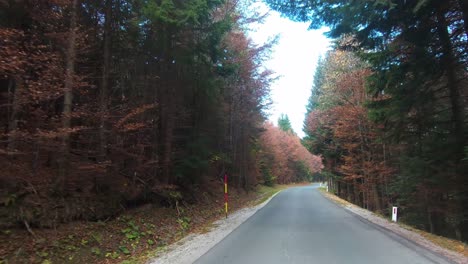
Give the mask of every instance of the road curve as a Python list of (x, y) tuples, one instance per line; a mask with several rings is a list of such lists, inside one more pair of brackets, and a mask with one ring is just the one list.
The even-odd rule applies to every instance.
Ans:
[(265, 206), (195, 262), (199, 264), (263, 264), (301, 264), (328, 263), (390, 264), (447, 263), (452, 263), (445, 259), (393, 233), (387, 231), (345, 210), (322, 196), (315, 185), (288, 189), (280, 193)]

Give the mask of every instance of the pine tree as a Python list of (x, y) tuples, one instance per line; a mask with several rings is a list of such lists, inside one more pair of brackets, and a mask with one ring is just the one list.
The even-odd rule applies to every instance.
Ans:
[(288, 116), (289, 115), (283, 114), (282, 113), (278, 119), (278, 126), (281, 130), (294, 134), (296, 133), (293, 131), (291, 123)]
[[(240, 5), (237, 1), (205, 0), (94, 1), (90, 0), (62, 0), (44, 1), (26, 0), (22, 1), (0, 1), (0, 58), (0, 84), (0, 123), (4, 129), (0, 133), (2, 139), (0, 164), (6, 164), (0, 179), (1, 184), (0, 199), (6, 194), (25, 191), (25, 199), (21, 199), (5, 226), (23, 223), (52, 226), (74, 219), (103, 219), (114, 215), (127, 205), (136, 202), (171, 201), (173, 193), (177, 199), (194, 194), (193, 190), (217, 178), (221, 172), (228, 172), (234, 186), (248, 190), (254, 188), (261, 179), (260, 168), (261, 147), (259, 141), (270, 100), (269, 96), (272, 73), (262, 65), (274, 42), (256, 47), (244, 31), (245, 24), (252, 20), (239, 12)], [(34, 193), (24, 190), (24, 181), (35, 187)], [(44, 197), (40, 204), (32, 203), (31, 195)], [(0, 207), (1, 215), (7, 214)]]
[[(380, 99), (368, 102), (370, 116), (382, 129), (384, 143), (398, 146), (399, 153), (388, 156), (392, 163), (399, 165), (400, 169), (394, 189), (402, 206), (410, 208), (415, 214), (406, 216), (411, 223), (422, 222), (431, 231), (438, 233), (451, 233), (454, 238), (467, 240), (468, 234), (462, 234), (463, 226), (468, 226), (468, 221), (462, 216), (467, 210), (466, 184), (467, 164), (463, 160), (463, 147), (467, 145), (467, 136), (466, 119), (467, 115), (465, 85), (467, 49), (466, 42), (467, 27), (465, 1), (319, 1), (294, 1), (268, 0), (270, 6), (295, 20), (311, 22), (311, 29), (326, 25), (330, 27), (329, 36), (334, 38), (352, 36), (352, 50), (371, 65), (372, 73), (368, 80), (367, 87), (373, 96)], [(351, 46), (343, 42), (338, 48), (346, 50)], [(437, 228), (433, 222), (444, 222)]]

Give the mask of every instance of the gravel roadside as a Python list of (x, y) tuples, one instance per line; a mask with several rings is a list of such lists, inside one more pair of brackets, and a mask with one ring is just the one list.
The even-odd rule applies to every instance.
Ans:
[(190, 264), (199, 258), (228, 235), (240, 225), (262, 208), (275, 196), (280, 192), (277, 192), (264, 202), (258, 205), (241, 209), (229, 215), (227, 219), (222, 219), (214, 222), (210, 231), (202, 234), (191, 234), (172, 245), (168, 246), (166, 250), (147, 262), (149, 264)]
[[(268, 203), (277, 193), (265, 201), (258, 205), (241, 209), (233, 213), (226, 219), (219, 220), (213, 223), (211, 230), (206, 233), (199, 234), (197, 233), (191, 234), (176, 243), (169, 246), (155, 258), (149, 260), (147, 264), (189, 264), (194, 262), (222, 240), (240, 225)], [(413, 231), (404, 228), (399, 225), (381, 217), (369, 211), (347, 202), (335, 196), (325, 192), (321, 192), (324, 196), (338, 204), (351, 213), (356, 215), (388, 231), (396, 234), (408, 240), (443, 256), (456, 263), (464, 264), (468, 262), (468, 258), (461, 254), (444, 248), (436, 244), (419, 234)]]
[(463, 255), (453, 251), (447, 249), (440, 246), (436, 244), (419, 234), (413, 231), (406, 229), (398, 224), (390, 221), (375, 214), (367, 210), (350, 203), (334, 195), (327, 193), (323, 191), (322, 194), (326, 197), (345, 209), (358, 216), (363, 218), (368, 221), (388, 231), (396, 234), (429, 250), (437, 253), (443, 256), (456, 263), (464, 264), (468, 263), (468, 258)]

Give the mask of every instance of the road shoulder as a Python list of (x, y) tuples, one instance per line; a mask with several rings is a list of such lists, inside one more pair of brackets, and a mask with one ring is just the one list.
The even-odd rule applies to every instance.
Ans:
[[(380, 228), (397, 235), (425, 249), (440, 255), (451, 261), (458, 263), (468, 263), (468, 257), (458, 252), (453, 251), (436, 244), (419, 233), (423, 232), (402, 224), (398, 224), (360, 207), (346, 201), (334, 195), (323, 190), (319, 192), (325, 197), (349, 212), (363, 219), (364, 219)], [(462, 248), (459, 248), (460, 252), (466, 252), (467, 250), (466, 245), (456, 241)], [(444, 237), (443, 240), (456, 242)], [(430, 234), (429, 235), (437, 238), (437, 236)], [(438, 237), (439, 239), (443, 238)]]
[(172, 244), (164, 250), (158, 253), (157, 257), (150, 260), (146, 263), (155, 264), (170, 264), (174, 263), (185, 264), (189, 264), (194, 262), (233, 231), (239, 226), (267, 204), (279, 191), (273, 194), (267, 199), (258, 204), (238, 210), (234, 213), (230, 214), (228, 218), (223, 218), (212, 223), (210, 230), (204, 233), (194, 233), (187, 236), (176, 243)]

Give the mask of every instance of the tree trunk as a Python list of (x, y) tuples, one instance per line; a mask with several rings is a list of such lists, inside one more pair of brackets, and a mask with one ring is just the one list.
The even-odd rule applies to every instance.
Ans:
[(22, 81), (18, 76), (12, 80), (9, 81), (8, 88), (8, 92), (10, 96), (12, 90), (14, 86), (14, 89), (12, 99), (12, 107), (11, 114), (9, 117), (8, 128), (8, 132), (13, 134), (9, 134), (7, 149), (8, 153), (12, 153), (16, 151), (16, 138), (15, 133), (18, 127), (18, 113), (20, 105), (19, 100), (21, 92), (23, 85)]
[[(164, 91), (161, 99), (161, 109), (162, 131), (161, 135), (163, 136), (162, 141), (163, 142), (162, 147), (163, 148), (162, 155), (162, 182), (165, 184), (172, 184), (171, 169), (172, 163), (173, 141), (173, 135), (175, 122), (175, 118), (174, 91), (175, 88), (165, 82), (162, 88)], [(165, 72), (168, 73), (168, 71)]]
[(377, 183), (373, 183), (372, 189), (372, 193), (374, 200), (374, 207), (375, 211), (380, 212), (381, 210), (381, 206), (380, 199), (377, 186)]
[(60, 152), (59, 165), (59, 172), (57, 177), (55, 180), (55, 188), (59, 191), (63, 191), (65, 186), (65, 178), (68, 172), (69, 162), (69, 150), (70, 144), (69, 139), (70, 135), (68, 130), (71, 126), (71, 118), (72, 108), (73, 92), (75, 69), (76, 50), (77, 26), (77, 12), (78, 0), (72, 0), (72, 4), (70, 14), (70, 26), (68, 38), (68, 43), (65, 54), (65, 60), (66, 64), (65, 68), (64, 97), (64, 101), (62, 117), (62, 127), (65, 131), (63, 133)]
[(112, 0), (107, 0), (105, 6), (105, 18), (103, 36), (103, 64), (101, 85), (100, 94), (100, 114), (99, 137), (99, 160), (104, 161), (107, 155), (106, 146), (107, 142), (106, 135), (106, 126), (105, 122), (106, 118), (106, 114), (108, 109), (108, 88), (109, 78), (110, 56), (110, 44), (111, 32)]
[(354, 203), (354, 201), (351, 196), (350, 183), (348, 182), (344, 183), (346, 184), (346, 197), (348, 198), (345, 198), (349, 201)]
[(363, 198), (363, 208), (368, 209), (368, 198), (367, 185), (366, 187), (367, 183), (367, 182), (365, 178), (362, 179), (363, 192), (362, 190)]
[(462, 233), (459, 225), (457, 225), (454, 229), (455, 234), (455, 238), (460, 241), (462, 241)]
[(432, 215), (432, 214), (428, 207), (426, 210), (427, 210), (427, 219), (429, 226), (429, 231), (430, 233), (434, 233), (434, 227)]
[(357, 181), (357, 179), (353, 179), (353, 185), (354, 199), (354, 203), (357, 204), (357, 205), (362, 207), (362, 201), (360, 197), (360, 193), (359, 188)]
[(454, 146), (454, 151), (456, 154), (456, 162), (459, 163), (464, 156), (463, 149), (465, 145), (464, 132), (464, 116), (460, 93), (459, 86), (456, 76), (456, 66), (452, 48), (452, 45), (447, 27), (447, 22), (445, 18), (443, 10), (438, 9), (437, 12), (437, 28), (443, 51), (442, 64), (446, 73), (451, 105), (453, 128), (453, 134), (455, 139)]
[(172, 169), (173, 137), (175, 122), (175, 112), (176, 108), (175, 103), (176, 90), (178, 89), (178, 85), (175, 80), (179, 80), (178, 72), (174, 69), (175, 65), (173, 65), (174, 53), (174, 45), (173, 41), (174, 29), (170, 27), (167, 27), (163, 29), (161, 36), (162, 40), (162, 46), (163, 62), (161, 66), (161, 94), (160, 98), (161, 106), (161, 132), (162, 140), (161, 138), (162, 156), (161, 154), (162, 162), (162, 182), (165, 184), (172, 184)]

